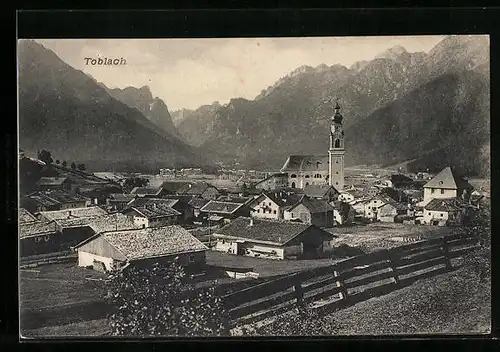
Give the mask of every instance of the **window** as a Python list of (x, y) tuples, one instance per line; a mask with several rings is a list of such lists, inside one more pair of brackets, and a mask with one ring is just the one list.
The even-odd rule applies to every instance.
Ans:
[(191, 256), (190, 254), (188, 258), (189, 262), (190, 263), (194, 263), (195, 259), (195, 257), (192, 253)]
[(336, 174), (339, 174), (338, 170), (337, 172), (336, 170)]
[(442, 217), (445, 215), (442, 213), (439, 215)]
[(306, 186), (310, 185), (308, 184), (310, 183), (306, 182)]
[(305, 178), (310, 178), (310, 176), (309, 175), (305, 175)]
[(44, 238), (45, 242), (48, 242), (50, 238), (49, 235), (45, 235)]
[(336, 139), (334, 144), (334, 148), (340, 148), (340, 140), (338, 139)]
[(339, 162), (337, 159), (336, 161), (337, 165)]
[(291, 187), (292, 188), (296, 188), (296, 186), (295, 182), (292, 182)]
[(296, 178), (297, 177), (296, 174), (292, 174), (290, 177), (292, 178)]
[(41, 238), (42, 237), (35, 237), (35, 241), (38, 242), (40, 242)]
[(257, 212), (260, 213), (260, 209), (258, 209)]
[(434, 189), (431, 189), (431, 193), (434, 193)]
[(442, 189), (441, 190), (441, 194), (444, 194), (444, 191), (446, 190)]
[(273, 212), (275, 215), (277, 213), (275, 209)]
[(222, 244), (225, 244), (225, 240), (222, 240)]
[(270, 205), (268, 206), (271, 206), (271, 202), (267, 203)]
[(429, 217), (431, 214), (429, 211), (428, 213)]

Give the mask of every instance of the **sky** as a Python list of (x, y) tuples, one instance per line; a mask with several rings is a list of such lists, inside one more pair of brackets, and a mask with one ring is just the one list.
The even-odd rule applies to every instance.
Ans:
[[(253, 99), (262, 91), (279, 79), (302, 65), (317, 66), (321, 64), (331, 65), (340, 64), (348, 67), (357, 61), (373, 59), (377, 54), (397, 45), (401, 45), (409, 52), (428, 52), (445, 37), (441, 36), (380, 36), (378, 37), (311, 37), (289, 38), (218, 38), (196, 39), (40, 39), (36, 41), (52, 50), (63, 60), (75, 68), (84, 71), (110, 88), (141, 87), (145, 85), (149, 86), (154, 97), (160, 97), (171, 111), (183, 108), (192, 109), (217, 101), (224, 104), (237, 97)], [(87, 64), (85, 58), (99, 58), (126, 59), (126, 65), (109, 65), (103, 66)]]

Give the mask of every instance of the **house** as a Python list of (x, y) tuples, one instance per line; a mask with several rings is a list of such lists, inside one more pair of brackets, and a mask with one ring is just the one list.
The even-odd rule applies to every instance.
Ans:
[(365, 196), (370, 197), (374, 197), (380, 194), (381, 192), (381, 191), (378, 187), (372, 186), (369, 187), (363, 190)]
[(193, 213), (195, 218), (198, 218), (200, 215), (200, 209), (210, 201), (202, 198), (195, 197), (191, 199), (188, 204), (192, 207), (193, 207)]
[(168, 225), (172, 225), (177, 223), (182, 214), (178, 211), (164, 204), (151, 203), (153, 204), (147, 204), (140, 206), (133, 206), (124, 210), (123, 214), (127, 215), (135, 224), (143, 228), (154, 227), (159, 227)]
[(288, 177), (286, 173), (275, 173), (258, 182), (254, 185), (255, 189), (260, 190), (258, 191), (266, 190), (271, 191), (269, 190), (274, 190), (283, 188), (288, 187)]
[(211, 185), (205, 182), (201, 182), (197, 183), (190, 183), (181, 188), (177, 190), (176, 195), (187, 195), (195, 197), (198, 197), (209, 200), (216, 200), (220, 193), (218, 189)]
[(129, 203), (130, 203), (137, 198), (137, 194), (130, 194), (112, 193), (107, 197), (106, 201), (106, 205), (107, 205), (112, 209), (118, 211), (120, 211), (126, 208)]
[(340, 194), (333, 186), (327, 185), (306, 185), (303, 191), (306, 196), (313, 199), (318, 199), (325, 200), (329, 202), (337, 200)]
[(251, 217), (267, 219), (284, 219), (284, 210), (293, 205), (299, 202), (304, 195), (300, 195), (282, 191), (273, 193), (265, 191), (255, 198), (248, 204), (250, 209), (250, 215)]
[(97, 270), (109, 272), (118, 269), (122, 269), (129, 265), (147, 267), (153, 264), (169, 264), (175, 259), (188, 271), (198, 270), (205, 265), (207, 247), (183, 228), (177, 225), (151, 228), (105, 232), (96, 235), (78, 244), (75, 249), (78, 253), (78, 267), (91, 267)]
[[(217, 201), (211, 200), (200, 209), (201, 216), (210, 220), (218, 222), (221, 221), (220, 217), (227, 222), (240, 216), (249, 216), (249, 210), (248, 206), (244, 203), (238, 203), (222, 201)], [(217, 218), (208, 219), (212, 216), (216, 216)]]
[(455, 198), (451, 198), (445, 199), (435, 198), (425, 205), (423, 212), (423, 216), (422, 223), (428, 225), (440, 226), (457, 225), (463, 224), (467, 214), (465, 205), (459, 200)]
[(19, 223), (18, 229), (19, 233), (19, 252), (21, 257), (24, 257), (36, 255), (46, 254), (54, 252), (60, 252), (60, 247), (54, 244), (56, 237), (60, 236), (60, 234), (55, 223), (52, 221), (42, 220), (44, 221), (36, 220), (34, 221)]
[(133, 194), (137, 196), (138, 197), (159, 197), (162, 195), (163, 191), (162, 187), (157, 188), (141, 187), (136, 187), (132, 189), (131, 194)]
[(245, 217), (239, 217), (216, 231), (214, 235), (217, 241), (214, 250), (239, 255), (272, 259), (286, 259), (290, 257), (301, 257), (310, 258), (318, 256), (323, 250), (323, 246), (324, 242), (330, 241), (334, 236), (323, 230), (313, 225), (294, 222), (257, 219)]
[(169, 196), (164, 198), (137, 198), (132, 201), (128, 203), (127, 208), (132, 207), (138, 207), (160, 205), (166, 207), (172, 208), (180, 213), (178, 220), (187, 221), (194, 217), (193, 211), (193, 207), (189, 205), (190, 197), (173, 196)]
[(161, 186), (164, 192), (164, 194), (169, 195), (173, 195), (177, 194), (177, 191), (191, 183), (189, 182), (185, 182), (169, 181), (165, 181)]
[(457, 172), (449, 167), (447, 167), (424, 185), (424, 200), (419, 205), (424, 206), (434, 199), (458, 198), (463, 199), (468, 199), (468, 197), (473, 190), (473, 187), (465, 180), (457, 174)]
[(391, 198), (390, 200), (389, 198), (382, 195), (378, 195), (367, 200), (364, 204), (364, 217), (373, 221), (374, 221), (378, 220), (378, 216), (379, 208), (385, 204), (393, 202)]
[(413, 214), (409, 205), (404, 204), (395, 202), (389, 202), (384, 204), (378, 208), (377, 220), (384, 222), (395, 222), (397, 216), (402, 216), (411, 217)]
[(39, 190), (55, 189), (59, 189), (63, 190), (70, 191), (72, 186), (73, 182), (69, 177), (41, 177), (37, 184)]
[(18, 213), (18, 222), (19, 224), (33, 222), (33, 221), (37, 221), (37, 218), (31, 213), (27, 210), (23, 208), (19, 208)]
[(339, 194), (338, 199), (340, 201), (349, 203), (355, 200), (355, 196), (350, 192), (344, 191)]
[(329, 180), (329, 155), (290, 155), (286, 161), (280, 171), (288, 175), (288, 187), (293, 188), (304, 188), (308, 185), (327, 185)]
[(20, 200), (20, 205), (35, 214), (42, 211), (60, 210), (86, 207), (91, 205), (90, 203), (90, 199), (75, 193), (71, 193), (58, 189), (51, 189), (49, 190), (39, 191), (23, 196)]
[(326, 200), (318, 199), (309, 199), (304, 197), (301, 201), (285, 210), (284, 215), (284, 220), (299, 220), (304, 223), (314, 225), (318, 227), (333, 227), (334, 221), (334, 207), (329, 204)]

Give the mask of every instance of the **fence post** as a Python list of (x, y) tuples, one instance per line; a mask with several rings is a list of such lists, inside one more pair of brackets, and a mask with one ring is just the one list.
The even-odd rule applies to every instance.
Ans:
[(345, 288), (343, 280), (338, 272), (339, 271), (334, 271), (334, 277), (339, 278), (336, 282), (337, 286), (341, 288), (341, 292), (339, 293), (340, 297), (340, 300), (346, 300), (348, 296), (348, 293), (346, 288)]
[(304, 294), (303, 292), (301, 283), (300, 282), (294, 285), (294, 289), (295, 293), (297, 306), (300, 308), (298, 309), (300, 309), (303, 303), (303, 298)]
[(399, 274), (397, 268), (397, 258), (394, 251), (388, 250), (388, 258), (390, 267), (393, 273), (393, 276), (395, 284), (399, 284), (400, 282)]
[(453, 268), (451, 263), (449, 245), (447, 236), (445, 236), (444, 235), (443, 240), (442, 248), (445, 259), (446, 268), (448, 269), (452, 269)]

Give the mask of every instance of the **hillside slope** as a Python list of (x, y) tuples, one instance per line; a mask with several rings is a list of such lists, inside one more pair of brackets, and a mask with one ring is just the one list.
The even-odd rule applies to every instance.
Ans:
[(109, 96), (105, 90), (81, 71), (76, 70), (65, 63), (51, 51), (31, 40), (23, 40), (18, 43), (19, 65), (19, 138), (20, 147), (28, 151), (35, 151), (42, 148), (51, 151), (53, 156), (61, 160), (74, 160), (86, 164), (89, 169), (107, 170), (113, 168), (117, 170), (149, 170), (168, 165), (191, 164), (201, 161), (194, 149), (178, 139), (160, 130), (137, 110), (133, 109)]

